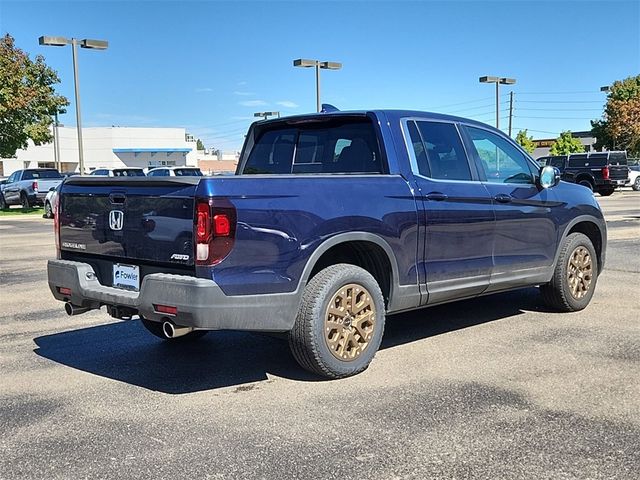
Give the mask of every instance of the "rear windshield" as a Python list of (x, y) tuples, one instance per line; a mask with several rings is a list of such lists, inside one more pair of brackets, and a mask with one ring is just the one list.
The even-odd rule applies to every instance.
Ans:
[(627, 165), (627, 157), (626, 152), (611, 152), (609, 158), (609, 164), (620, 165)]
[(174, 169), (174, 172), (176, 176), (203, 176), (202, 172), (197, 168), (181, 168), (179, 169)]
[(140, 169), (114, 169), (112, 174), (116, 177), (125, 176), (145, 176), (144, 170)]
[(23, 175), (23, 180), (34, 179), (53, 179), (62, 178), (61, 174), (56, 170), (26, 170)]
[(242, 174), (325, 174), (329, 173), (362, 174), (384, 173), (384, 168), (374, 128), (370, 120), (366, 118), (357, 118), (334, 118), (324, 121), (294, 124), (278, 123), (259, 132), (242, 170)]

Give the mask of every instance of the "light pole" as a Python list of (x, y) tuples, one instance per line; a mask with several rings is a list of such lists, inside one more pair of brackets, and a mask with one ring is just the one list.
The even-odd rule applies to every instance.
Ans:
[(74, 76), (75, 102), (76, 111), (77, 129), (79, 156), (79, 168), (80, 174), (84, 174), (84, 164), (81, 119), (78, 69), (77, 56), (77, 47), (79, 44), (81, 48), (104, 50), (108, 48), (108, 42), (103, 40), (85, 39), (79, 40), (75, 38), (68, 39), (64, 37), (41, 36), (39, 39), (39, 44), (49, 46), (61, 46), (72, 45), (73, 68)]
[(320, 112), (321, 110), (320, 93), (320, 69), (337, 70), (342, 69), (342, 63), (336, 62), (322, 61), (311, 59), (297, 59), (293, 61), (293, 67), (302, 67), (304, 68), (315, 67), (316, 85), (316, 99), (317, 111)]
[(270, 111), (268, 112), (258, 112), (254, 113), (254, 117), (263, 117), (265, 121), (266, 120), (271, 116), (277, 116), (277, 118), (280, 118), (280, 112), (278, 111)]
[(516, 79), (503, 77), (487, 76), (483, 76), (478, 79), (480, 83), (496, 83), (496, 128), (499, 129), (499, 85), (502, 84), (512, 85), (516, 83)]

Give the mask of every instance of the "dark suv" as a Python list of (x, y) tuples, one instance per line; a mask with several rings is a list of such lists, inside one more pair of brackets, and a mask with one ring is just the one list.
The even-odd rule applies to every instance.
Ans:
[(599, 193), (603, 196), (608, 196), (612, 194), (616, 187), (624, 186), (628, 179), (627, 156), (625, 151), (612, 151), (608, 152), (597, 152), (541, 157), (537, 161), (543, 165), (554, 166), (560, 170), (562, 180), (579, 184)]

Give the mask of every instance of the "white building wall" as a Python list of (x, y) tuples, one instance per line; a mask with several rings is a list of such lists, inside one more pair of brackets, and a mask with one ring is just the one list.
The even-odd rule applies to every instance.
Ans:
[[(87, 172), (99, 167), (114, 168), (127, 166), (147, 168), (151, 162), (169, 162), (176, 165), (197, 165), (196, 142), (187, 142), (185, 128), (149, 128), (127, 127), (83, 127), (83, 147), (85, 168)], [(3, 175), (7, 176), (19, 169), (36, 167), (55, 163), (54, 143), (36, 146), (30, 141), (26, 149), (17, 151), (15, 159), (3, 159)], [(60, 157), (64, 171), (78, 171), (78, 156), (77, 131), (75, 127), (59, 127)], [(123, 152), (113, 153), (114, 149), (155, 149), (192, 149), (188, 152)]]

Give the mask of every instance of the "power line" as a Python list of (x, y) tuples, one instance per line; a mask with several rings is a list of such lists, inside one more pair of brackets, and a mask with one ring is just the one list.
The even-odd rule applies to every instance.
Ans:
[(590, 90), (588, 91), (577, 91), (543, 92), (516, 92), (516, 94), (521, 95), (562, 95), (585, 94), (596, 94), (600, 95), (603, 93), (599, 91)]
[(517, 100), (518, 103), (536, 103), (540, 104), (555, 103), (563, 104), (584, 103), (590, 103), (603, 104), (603, 102), (595, 100), (594, 101), (586, 100), (568, 100), (564, 101), (556, 100)]
[[(517, 108), (518, 111), (568, 111), (566, 112), (572, 111), (570, 112), (577, 111), (602, 111), (602, 109), (596, 108), (591, 108), (565, 109), (559, 108), (561, 109), (551, 108)], [(514, 111), (515, 109), (517, 107), (514, 107)]]
[(555, 117), (533, 116), (526, 116), (514, 115), (514, 118), (533, 119), (557, 120), (592, 120), (592, 118), (576, 117)]

